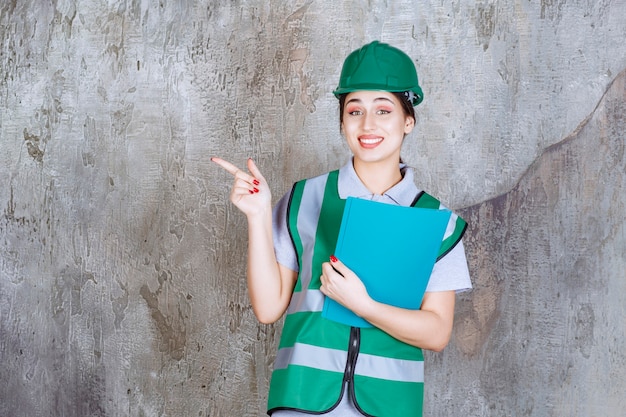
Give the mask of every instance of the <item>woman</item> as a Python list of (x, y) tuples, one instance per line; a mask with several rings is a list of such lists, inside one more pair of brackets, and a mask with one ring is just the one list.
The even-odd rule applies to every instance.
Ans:
[[(420, 310), (410, 310), (379, 303), (372, 299), (360, 279), (333, 254), (341, 211), (331, 209), (348, 197), (364, 198), (390, 204), (443, 209), (436, 199), (417, 189), (413, 181), (413, 172), (401, 162), (400, 151), (404, 139), (415, 127), (414, 107), (424, 99), (413, 62), (405, 53), (391, 46), (375, 41), (351, 53), (344, 62), (339, 85), (334, 93), (339, 100), (341, 130), (353, 154), (351, 161), (339, 170), (296, 183), (272, 211), (269, 187), (253, 161), (248, 159), (248, 173), (219, 158), (211, 158), (235, 177), (230, 199), (247, 217), (249, 229), (248, 285), (253, 312), (261, 323), (273, 323), (287, 313), (272, 377), (268, 402), (268, 414), (281, 417), (321, 414), (331, 416), (421, 416), (423, 393), (423, 348), (440, 352), (447, 344), (451, 334), (454, 314), (455, 292), (471, 288), (463, 246), (461, 241), (466, 225), (457, 215), (452, 216)], [(321, 314), (324, 297), (329, 297), (372, 324), (372, 328), (355, 328), (323, 318)]]

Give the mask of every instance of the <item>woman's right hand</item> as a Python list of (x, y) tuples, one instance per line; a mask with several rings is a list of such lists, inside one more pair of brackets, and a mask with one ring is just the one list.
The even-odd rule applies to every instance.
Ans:
[(271, 210), (272, 198), (269, 187), (263, 176), (252, 159), (248, 157), (248, 168), (249, 172), (245, 172), (229, 162), (214, 156), (211, 160), (232, 174), (235, 179), (232, 190), (230, 192), (230, 201), (248, 217), (263, 213), (267, 210)]
[(234, 182), (230, 196), (230, 201), (248, 217), (263, 213), (271, 209), (271, 193), (268, 184), (251, 158), (248, 159), (247, 164), (249, 173), (242, 170), (230, 163), (218, 157), (212, 157), (210, 160), (217, 164), (234, 176)]

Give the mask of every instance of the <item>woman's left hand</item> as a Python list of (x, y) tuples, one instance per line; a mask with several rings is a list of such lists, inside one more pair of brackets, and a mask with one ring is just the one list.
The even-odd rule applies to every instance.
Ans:
[(363, 283), (357, 275), (339, 260), (331, 255), (331, 260), (322, 264), (322, 274), (320, 278), (322, 284), (320, 288), (321, 292), (358, 315), (366, 310), (368, 305), (372, 300)]

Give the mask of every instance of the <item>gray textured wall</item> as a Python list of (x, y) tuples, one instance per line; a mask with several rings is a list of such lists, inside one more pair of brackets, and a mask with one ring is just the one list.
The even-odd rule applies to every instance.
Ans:
[(256, 158), (278, 198), (294, 180), (335, 168), (347, 160), (348, 150), (338, 133), (334, 88), (345, 54), (364, 43), (377, 38), (400, 47), (416, 58), (427, 100), (418, 108), (417, 128), (405, 147), (404, 158), (419, 170), (419, 184), (462, 212), (472, 225), (466, 240), (475, 290), (460, 296), (452, 342), (442, 354), (427, 354), (426, 416), (624, 416), (619, 403), (626, 393), (626, 230), (626, 176), (624, 134), (626, 130), (626, 1), (557, 1), (351, 2), (181, 1), (4, 0), (0, 6), (0, 381), (0, 416), (261, 416), (280, 326), (257, 325), (249, 307), (244, 280), (246, 239), (245, 219), (226, 201), (231, 179), (208, 161), (215, 154), (242, 165), (248, 155)]

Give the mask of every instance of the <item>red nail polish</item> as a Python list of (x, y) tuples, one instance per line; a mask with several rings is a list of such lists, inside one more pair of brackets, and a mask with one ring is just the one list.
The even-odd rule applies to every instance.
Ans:
[(338, 259), (333, 255), (330, 256), (330, 261), (334, 263), (338, 261)]
[(256, 193), (260, 192), (259, 191), (259, 190), (260, 189), (254, 188), (253, 192)]
[(261, 183), (256, 179), (254, 179), (253, 182), (254, 185), (258, 185)]
[(250, 195), (251, 194), (254, 194), (254, 191), (253, 190), (249, 190)]

